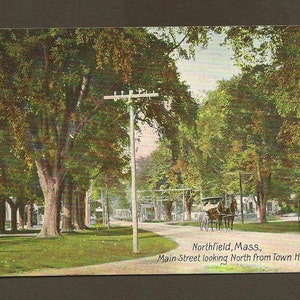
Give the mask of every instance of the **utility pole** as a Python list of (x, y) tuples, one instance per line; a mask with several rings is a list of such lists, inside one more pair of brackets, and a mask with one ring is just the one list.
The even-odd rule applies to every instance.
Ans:
[(242, 184), (242, 175), (240, 171), (239, 173), (239, 181), (240, 193), (240, 197), (241, 213), (241, 220), (242, 224), (244, 223), (244, 219), (243, 204), (243, 198), (242, 193), (243, 195)]
[(106, 210), (104, 202), (103, 190), (101, 188), (101, 195), (102, 211), (102, 217), (103, 225), (106, 225)]
[(182, 208), (183, 206), (182, 213), (182, 222), (184, 222), (185, 218), (185, 190), (183, 187), (182, 202)]
[(118, 96), (115, 91), (114, 95), (108, 96), (104, 96), (104, 100), (113, 100), (126, 99), (128, 103), (129, 107), (130, 121), (130, 143), (131, 165), (131, 191), (132, 213), (133, 240), (133, 253), (139, 253), (138, 229), (137, 201), (136, 192), (136, 170), (135, 147), (135, 131), (134, 127), (135, 123), (135, 115), (133, 103), (133, 99), (158, 97), (160, 95), (157, 93), (141, 93), (140, 90), (138, 94), (133, 94), (133, 91), (130, 90), (128, 94), (124, 96), (123, 92)]
[(109, 209), (108, 194), (108, 184), (106, 181), (106, 196), (105, 194), (106, 201), (105, 205), (106, 209), (106, 220), (107, 228), (110, 229), (110, 220)]
[(86, 192), (85, 203), (85, 224), (88, 226), (90, 226), (91, 210), (91, 202), (92, 188), (91, 188)]
[[(240, 171), (238, 172), (239, 178), (239, 182), (240, 198), (241, 214), (241, 222), (244, 223), (244, 214), (243, 197), (243, 193), (242, 180), (242, 176), (245, 175), (253, 175), (253, 173), (243, 173)], [(230, 172), (225, 174), (232, 175), (236, 175), (236, 173), (234, 172)]]

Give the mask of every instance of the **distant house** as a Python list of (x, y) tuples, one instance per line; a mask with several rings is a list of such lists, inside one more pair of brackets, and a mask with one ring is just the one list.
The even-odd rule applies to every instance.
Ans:
[(129, 209), (114, 209), (113, 212), (113, 218), (118, 219), (131, 219), (131, 210)]
[(267, 201), (266, 206), (267, 214), (270, 215), (275, 215), (279, 213), (281, 209), (281, 207), (279, 205), (279, 201), (278, 201), (274, 199), (275, 200), (271, 200)]
[[(243, 209), (244, 213), (253, 214), (251, 213), (256, 213), (258, 208), (256, 200), (257, 202), (256, 196), (250, 195), (248, 196), (244, 196), (242, 197), (243, 203)], [(237, 201), (238, 205), (238, 211), (241, 211), (241, 204), (239, 200)], [(236, 199), (240, 199), (240, 195), (238, 195), (237, 194)]]
[[(245, 215), (247, 215), (256, 214), (258, 219), (259, 217), (259, 211), (257, 203), (257, 197), (253, 195), (248, 195), (250, 196), (243, 196), (242, 201), (243, 199), (243, 210)], [(267, 215), (277, 215), (280, 210), (279, 201), (275, 199), (271, 200), (267, 200), (266, 205)], [(240, 195), (236, 195), (235, 198), (237, 199), (238, 207), (238, 208), (239, 213), (241, 210)]]

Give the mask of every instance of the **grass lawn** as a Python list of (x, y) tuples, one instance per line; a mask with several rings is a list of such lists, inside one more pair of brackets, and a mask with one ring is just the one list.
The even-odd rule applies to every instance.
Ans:
[(270, 269), (267, 269), (263, 267), (255, 266), (250, 266), (232, 265), (220, 266), (214, 265), (210, 265), (212, 266), (207, 266), (206, 269), (210, 274), (210, 272), (213, 273), (261, 273), (270, 272)]
[(46, 239), (39, 239), (35, 237), (23, 236), (4, 236), (0, 237), (0, 276), (16, 273), (39, 269), (50, 268), (62, 268), (98, 264), (155, 255), (161, 253), (174, 249), (177, 245), (175, 242), (151, 232), (139, 230), (139, 242), (141, 254), (132, 254), (132, 227), (116, 227), (108, 229), (104, 227), (101, 227), (80, 232), (64, 234), (60, 238)]
[[(296, 233), (300, 233), (297, 221), (286, 221), (284, 222), (280, 221), (278, 222), (269, 222), (265, 224), (255, 223), (234, 223), (233, 228), (233, 230), (248, 231), (260, 232), (281, 233), (285, 233), (289, 232)], [(168, 224), (172, 225), (193, 226), (199, 226), (199, 222), (177, 222), (175, 223), (173, 222)]]
[(286, 233), (290, 232), (296, 233), (300, 233), (297, 221), (288, 221), (282, 222), (270, 222), (265, 224), (257, 223), (244, 223), (246, 224), (238, 223), (234, 224), (234, 230), (251, 231), (261, 232), (282, 233)]

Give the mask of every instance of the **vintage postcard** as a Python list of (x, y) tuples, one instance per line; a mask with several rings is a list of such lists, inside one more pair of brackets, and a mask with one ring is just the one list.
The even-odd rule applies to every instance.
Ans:
[(300, 89), (299, 84), (300, 26), (258, 26), (108, 27), (21, 29), (0, 29), (0, 262), (0, 277), (92, 275), (286, 273), (300, 272), (300, 192), (299, 188), (300, 172)]

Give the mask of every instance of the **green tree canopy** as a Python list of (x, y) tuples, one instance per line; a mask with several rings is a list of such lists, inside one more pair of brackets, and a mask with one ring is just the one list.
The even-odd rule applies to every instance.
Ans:
[[(162, 135), (172, 136), (178, 120), (188, 120), (193, 111), (189, 108), (188, 103), (193, 101), (186, 90), (186, 86), (181, 83), (173, 59), (169, 57), (171, 46), (143, 28), (103, 28), (61, 29), (56, 28), (36, 30), (25, 29), (19, 30), (1, 30), (0, 35), (1, 54), (0, 59), (0, 88), (3, 95), (0, 106), (1, 116), (6, 120), (18, 151), (22, 151), (35, 163), (45, 199), (45, 220), (40, 237), (57, 236), (58, 213), (63, 180), (67, 174), (72, 173), (73, 177), (85, 172), (88, 179), (92, 169), (100, 169), (104, 171), (114, 163), (117, 169), (124, 167), (124, 154), (128, 141), (125, 134), (128, 120), (126, 105), (118, 100), (114, 105), (104, 100), (103, 96), (120, 90), (144, 88), (157, 90), (160, 94), (158, 101), (139, 101), (135, 104), (143, 121), (150, 122), (156, 120)], [(169, 108), (164, 104), (167, 100), (169, 104)], [(99, 141), (95, 138), (99, 133)]]

